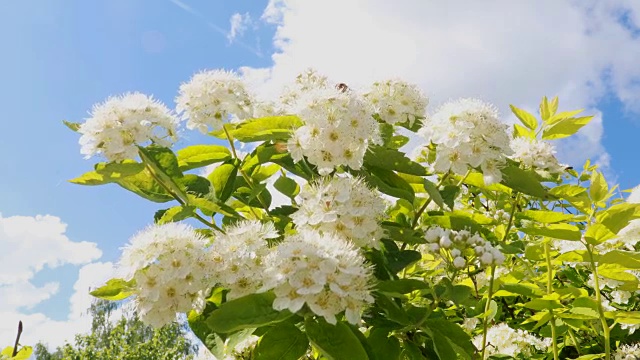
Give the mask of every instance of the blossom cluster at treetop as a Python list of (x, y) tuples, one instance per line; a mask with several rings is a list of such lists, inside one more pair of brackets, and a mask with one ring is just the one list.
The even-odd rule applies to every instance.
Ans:
[[(291, 81), (276, 101), (262, 101), (240, 75), (226, 70), (202, 71), (180, 86), (174, 111), (150, 95), (132, 93), (116, 96), (94, 106), (84, 123), (64, 123), (80, 135), (81, 154), (105, 160), (71, 182), (83, 185), (115, 184), (154, 203), (176, 202), (155, 212), (153, 224), (133, 236), (123, 249), (116, 276), (91, 294), (114, 301), (130, 298), (144, 322), (157, 327), (185, 318), (190, 328), (217, 357), (248, 359), (565, 359), (629, 359), (638, 353), (640, 318), (640, 187), (628, 197), (607, 183), (601, 171), (588, 161), (580, 170), (559, 162), (553, 141), (571, 136), (592, 120), (578, 111), (559, 111), (558, 99), (542, 98), (538, 116), (512, 105), (513, 116), (521, 122), (509, 127), (494, 105), (479, 99), (462, 98), (428, 109), (430, 101), (418, 86), (398, 79), (381, 80), (364, 89), (353, 88), (309, 69)], [(209, 142), (171, 150), (189, 129), (209, 135)], [(242, 351), (224, 349), (246, 342)], [(201, 170), (213, 164), (209, 174)]]

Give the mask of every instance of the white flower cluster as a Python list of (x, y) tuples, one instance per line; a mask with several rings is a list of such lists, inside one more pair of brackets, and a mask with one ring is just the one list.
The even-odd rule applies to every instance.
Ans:
[(214, 242), (211, 247), (212, 271), (212, 277), (230, 291), (226, 298), (232, 299), (255, 293), (263, 287), (265, 278), (262, 274), (265, 266), (264, 259), (270, 251), (268, 244), (268, 239), (273, 239), (279, 236), (272, 223), (262, 223), (255, 221), (242, 221), (225, 229), (226, 233), (214, 233)]
[(640, 203), (640, 184), (633, 189), (632, 190), (627, 199), (627, 202), (630, 203)]
[(385, 211), (385, 204), (372, 188), (368, 187), (360, 178), (335, 177), (331, 178), (323, 178), (315, 182), (306, 184), (299, 195), (301, 199), (299, 210), (290, 216), (299, 229), (309, 228), (318, 230), (324, 233), (336, 233), (354, 242), (357, 246), (379, 248), (379, 241), (384, 232), (379, 223)]
[(182, 118), (187, 120), (187, 129), (197, 129), (203, 133), (207, 133), (209, 129), (218, 130), (222, 128), (225, 121), (229, 120), (232, 116), (241, 120), (249, 118), (253, 115), (253, 100), (244, 83), (235, 73), (222, 70), (214, 70), (197, 73), (193, 76), (189, 82), (181, 85), (176, 100), (178, 113), (182, 114)]
[(89, 117), (80, 127), (78, 131), (81, 135), (79, 142), (81, 146), (81, 152), (87, 158), (97, 155), (101, 155), (108, 161), (119, 161), (136, 158), (138, 152), (137, 145), (145, 145), (151, 142), (164, 146), (170, 146), (176, 138), (177, 120), (165, 105), (149, 96), (139, 93), (130, 93), (120, 96), (109, 97), (104, 103), (94, 105)]
[(515, 154), (511, 155), (513, 159), (521, 162), (525, 167), (533, 169), (542, 174), (549, 174), (554, 175), (563, 173), (566, 166), (560, 165), (555, 155), (556, 152), (554, 146), (547, 142), (530, 139), (523, 137), (517, 137), (512, 139), (510, 145)]
[(502, 178), (500, 167), (504, 165), (506, 157), (513, 153), (509, 145), (510, 138), (507, 132), (507, 125), (501, 123), (495, 106), (476, 99), (460, 99), (443, 104), (436, 113), (430, 116), (418, 133), (429, 142), (436, 145), (436, 157), (433, 167), (435, 171), (445, 172), (450, 170), (459, 175), (464, 175), (470, 167), (480, 167), (483, 173), (485, 184), (500, 182)]
[(305, 124), (295, 130), (287, 145), (290, 153), (294, 161), (299, 162), (305, 157), (311, 163), (317, 166), (320, 175), (327, 175), (339, 166), (344, 165), (356, 170), (361, 168), (363, 161), (364, 155), (370, 143), (380, 144), (379, 125), (373, 117), (372, 111), (362, 98), (348, 90), (343, 90), (330, 86), (324, 81), (316, 81), (307, 86), (301, 86), (303, 92), (290, 97), (295, 99), (292, 108)]
[(167, 223), (169, 224), (152, 226), (132, 237), (129, 244), (123, 250), (118, 271), (126, 281), (135, 280), (136, 310), (144, 322), (155, 327), (160, 327), (175, 320), (177, 313), (185, 313), (193, 309), (201, 310), (204, 303), (204, 293), (209, 285), (209, 278), (208, 273), (210, 266), (207, 260), (206, 240), (195, 232), (190, 226), (178, 223)]
[(370, 268), (365, 264), (365, 260), (354, 245), (333, 234), (322, 234), (313, 230), (301, 230), (297, 234), (287, 237), (264, 261), (269, 264), (267, 272), (270, 283), (265, 285), (265, 289), (273, 289), (276, 296), (273, 305), (274, 309), (279, 310), (287, 309), (292, 312), (297, 312), (305, 304), (316, 314), (323, 317), (331, 324), (336, 324), (336, 315), (344, 311), (347, 321), (353, 324), (359, 322), (363, 308), (374, 301), (370, 293), (373, 277)]
[(613, 355), (614, 360), (635, 360), (640, 359), (640, 344), (626, 344), (621, 346), (617, 349)]
[(417, 118), (424, 118), (426, 114), (426, 110), (429, 100), (416, 85), (410, 84), (400, 80), (389, 80), (382, 82), (375, 82), (368, 93), (363, 95), (370, 103), (382, 120), (392, 125), (407, 121), (412, 125)]
[[(511, 328), (505, 323), (500, 323), (489, 328), (487, 332), (487, 347), (485, 353), (485, 357), (501, 354), (515, 357), (519, 355), (530, 356), (538, 352), (544, 352), (551, 345), (551, 338), (541, 339), (521, 329), (515, 330)], [(473, 340), (474, 345), (481, 350), (483, 335), (477, 335)]]
[[(475, 279), (476, 285), (478, 289), (482, 289), (484, 287), (489, 285), (490, 281), (490, 269), (480, 272), (475, 275)], [(502, 266), (496, 266), (494, 270), (494, 279), (497, 279), (509, 273), (511, 271), (507, 268)]]
[(444, 260), (448, 262), (456, 268), (461, 269), (468, 266), (468, 260), (478, 259), (482, 266), (499, 265), (503, 263), (505, 259), (503, 254), (489, 242), (484, 239), (478, 234), (473, 234), (466, 230), (456, 231), (435, 226), (426, 230), (424, 238), (428, 242), (420, 246), (420, 250), (442, 256)]

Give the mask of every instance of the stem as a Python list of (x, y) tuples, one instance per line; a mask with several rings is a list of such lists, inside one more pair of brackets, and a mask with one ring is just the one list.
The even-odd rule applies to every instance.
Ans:
[(568, 328), (568, 331), (571, 338), (576, 348), (576, 350), (579, 356), (581, 355), (580, 348), (578, 342), (572, 329), (570, 328)]
[[(226, 123), (225, 125), (224, 123), (223, 128), (230, 146), (231, 151), (234, 159), (239, 160), (235, 147), (234, 142), (232, 135), (228, 132)], [(255, 186), (252, 179), (245, 173), (242, 167), (238, 167), (238, 170), (246, 182), (249, 187), (253, 190), (255, 190)], [(268, 207), (264, 201), (264, 200), (259, 192), (256, 197), (258, 201), (267, 214), (267, 215), (271, 216)], [(254, 216), (258, 217), (256, 213), (254, 212)]]
[[(551, 264), (550, 247), (549, 242), (545, 242), (545, 246), (544, 248), (547, 266), (547, 294), (550, 295), (553, 293), (553, 283), (552, 285), (553, 277)], [(552, 308), (549, 311), (551, 317), (550, 322), (552, 336), (552, 340), (553, 352), (554, 360), (558, 360), (559, 358), (558, 348), (556, 334), (556, 329), (555, 318)]]
[(495, 265), (491, 265), (489, 288), (487, 296), (487, 300), (485, 306), (483, 322), (483, 329), (482, 350), (481, 359), (485, 360), (485, 353), (487, 345), (486, 340), (487, 340), (488, 324), (489, 320), (488, 319), (488, 313), (490, 309), (490, 305), (493, 292), (494, 279), (495, 269)]
[(602, 299), (600, 291), (599, 282), (599, 277), (593, 256), (593, 253), (590, 244), (585, 244), (589, 255), (589, 259), (593, 270), (595, 289), (596, 300), (598, 304), (598, 309), (603, 329), (605, 345), (605, 359), (610, 360), (611, 358), (610, 333), (610, 329), (608, 325), (604, 314), (604, 310), (602, 304)]
[[(415, 216), (414, 220), (412, 224), (412, 229), (416, 227), (422, 214), (423, 214), (427, 207), (431, 202), (433, 197), (429, 197), (423, 205), (418, 211)], [(446, 172), (442, 177), (436, 186), (436, 189), (438, 189), (448, 177), (450, 173)], [(459, 186), (462, 181), (463, 180), (468, 176), (469, 172), (469, 170), (463, 179), (462, 179), (458, 185)]]
[(19, 340), (21, 336), (23, 330), (23, 326), (22, 321), (19, 321), (18, 328), (18, 332), (15, 341), (13, 350), (12, 357), (16, 357), (18, 350)]

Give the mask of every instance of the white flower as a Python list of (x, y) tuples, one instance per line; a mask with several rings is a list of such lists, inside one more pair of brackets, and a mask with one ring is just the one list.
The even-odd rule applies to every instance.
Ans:
[[(505, 323), (500, 323), (489, 328), (487, 332), (487, 345), (485, 353), (485, 357), (500, 354), (515, 357), (519, 355), (530, 356), (536, 353), (545, 352), (550, 344), (550, 339), (542, 339), (530, 334), (526, 331), (521, 329), (515, 330), (511, 328)], [(482, 348), (483, 335), (479, 335), (473, 338), (473, 343), (478, 349)]]
[(410, 84), (400, 80), (388, 80), (383, 82), (375, 82), (372, 86), (371, 90), (363, 96), (371, 103), (371, 104), (381, 119), (390, 124), (400, 123), (408, 120), (412, 125), (416, 118), (424, 118), (426, 113), (426, 108), (429, 102), (427, 98), (416, 85)]
[(624, 344), (617, 349), (613, 355), (614, 360), (635, 360), (640, 359), (640, 344)]
[(321, 175), (326, 175), (332, 172), (336, 167), (344, 165), (356, 170), (361, 168), (365, 152), (370, 144), (380, 144), (379, 125), (372, 116), (372, 111), (361, 97), (350, 91), (344, 91), (328, 85), (327, 81), (312, 72), (305, 75), (302, 79), (316, 79), (312, 81), (300, 81), (297, 91), (292, 91), (284, 97), (283, 101), (289, 112), (297, 114), (305, 124), (296, 129), (288, 141), (288, 148), (294, 161), (299, 162), (305, 157), (312, 164), (316, 165)]
[(460, 269), (465, 267), (466, 266), (466, 262), (464, 258), (460, 257), (455, 257), (453, 261), (453, 264), (456, 268)]
[(210, 286), (209, 265), (207, 261), (206, 240), (195, 232), (190, 226), (179, 223), (169, 223), (162, 225), (154, 225), (132, 237), (129, 245), (125, 247), (117, 270), (124, 280), (135, 280), (134, 292), (136, 296), (136, 308), (142, 320), (151, 326), (160, 327), (175, 320), (177, 313), (185, 313), (193, 309), (200, 310), (205, 293)]
[(633, 293), (626, 291), (619, 290), (615, 290), (611, 292), (611, 294), (613, 302), (620, 304), (627, 304)]
[(213, 277), (221, 284), (230, 290), (227, 299), (232, 299), (255, 293), (264, 286), (264, 259), (269, 252), (268, 240), (279, 236), (272, 223), (262, 223), (254, 221), (242, 221), (226, 228), (226, 233), (215, 233), (210, 253), (213, 263)]
[(417, 132), (428, 142), (436, 145), (436, 158), (433, 164), (434, 171), (445, 172), (450, 170), (459, 175), (465, 174), (470, 167), (475, 168), (480, 167), (484, 175), (485, 184), (490, 184), (501, 181), (502, 175), (499, 168), (506, 163), (506, 156), (511, 155), (513, 152), (509, 146), (509, 138), (506, 125), (500, 122), (496, 108), (492, 105), (476, 99), (461, 99), (446, 103), (440, 107), (438, 111), (426, 120), (423, 127)]
[(264, 261), (268, 266), (266, 273), (269, 282), (261, 289), (265, 291), (273, 288), (276, 298), (273, 304), (274, 309), (279, 310), (287, 309), (292, 312), (297, 312), (305, 303), (312, 312), (325, 318), (328, 323), (336, 324), (336, 315), (344, 311), (347, 320), (354, 325), (360, 320), (362, 309), (374, 301), (370, 291), (373, 278), (371, 270), (365, 263), (365, 259), (351, 243), (333, 234), (322, 234), (314, 230), (301, 230), (296, 234), (288, 236)]
[(119, 161), (136, 158), (138, 153), (137, 145), (146, 145), (151, 142), (163, 146), (170, 146), (176, 139), (177, 120), (165, 105), (149, 96), (136, 92), (108, 98), (104, 103), (94, 105), (89, 117), (80, 127), (78, 131), (82, 135), (79, 140), (81, 147), (81, 152), (87, 158), (97, 155), (102, 155), (108, 161)]
[(187, 129), (197, 129), (203, 133), (207, 133), (209, 129), (218, 130), (222, 128), (225, 121), (229, 120), (232, 116), (240, 120), (250, 118), (253, 114), (253, 100), (241, 79), (235, 73), (222, 70), (205, 71), (195, 74), (188, 83), (184, 83), (180, 86), (179, 93), (176, 99), (177, 111), (181, 114), (183, 119), (187, 119)]
[(474, 317), (472, 318), (465, 318), (461, 326), (468, 332), (470, 333), (474, 331), (479, 322), (479, 319)]
[(512, 138), (510, 145), (514, 153), (512, 157), (514, 159), (521, 162), (525, 167), (534, 169), (540, 172), (554, 174), (559, 174), (563, 173), (566, 166), (560, 165), (555, 155), (556, 152), (554, 146), (547, 142), (521, 137)]
[(379, 242), (384, 232), (379, 223), (385, 211), (385, 204), (375, 190), (367, 186), (363, 180), (357, 178), (337, 177), (331, 178), (327, 177), (305, 185), (299, 195), (300, 199), (300, 209), (290, 216), (299, 229), (311, 228), (323, 232), (336, 233), (347, 238), (360, 247), (368, 247), (379, 248)]

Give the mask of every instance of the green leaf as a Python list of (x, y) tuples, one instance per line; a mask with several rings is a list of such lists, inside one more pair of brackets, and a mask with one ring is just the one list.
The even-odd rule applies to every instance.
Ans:
[(536, 135), (534, 131), (530, 130), (525, 127), (520, 125), (521, 124), (514, 124), (514, 128), (513, 135), (514, 138), (519, 137), (523, 137), (531, 139), (535, 139)]
[(524, 307), (534, 310), (547, 310), (552, 309), (563, 308), (563, 306), (558, 300), (554, 299), (548, 299), (541, 298), (535, 299), (530, 301), (523, 304)]
[(607, 227), (612, 233), (617, 234), (622, 229), (627, 226), (629, 222), (640, 217), (640, 204), (628, 203), (622, 203), (614, 205), (598, 214), (597, 219), (599, 223)]
[(224, 146), (218, 145), (194, 145), (178, 150), (176, 154), (178, 162), (179, 168), (181, 171), (185, 171), (206, 166), (211, 164), (228, 160), (231, 158), (230, 150)]
[(521, 169), (513, 163), (509, 163), (505, 167), (501, 169), (503, 176), (502, 184), (503, 184), (512, 189), (523, 193), (529, 195), (544, 199), (549, 199), (550, 195), (538, 179), (537, 175), (534, 171)]
[(161, 215), (156, 219), (156, 223), (160, 225), (165, 224), (171, 222), (176, 222), (181, 221), (194, 215), (195, 207), (191, 206), (185, 206), (179, 205), (181, 206), (176, 206), (162, 211)]
[(324, 356), (331, 360), (369, 360), (366, 352), (359, 340), (346, 324), (339, 322), (335, 325), (328, 324), (324, 319), (320, 318), (316, 319), (307, 318), (305, 321), (305, 329), (308, 337), (313, 346), (319, 350)]
[(612, 250), (600, 256), (598, 262), (601, 266), (605, 264), (612, 265), (617, 265), (618, 269), (622, 269), (635, 270), (640, 269), (640, 253), (636, 252), (632, 252), (619, 250)]
[(14, 346), (9, 346), (4, 348), (0, 355), (0, 359), (5, 359), (5, 355), (8, 360), (29, 360), (32, 355), (34, 349), (30, 346), (24, 346), (20, 348), (17, 352), (15, 356), (13, 356)]
[(559, 101), (558, 96), (555, 96), (549, 105), (549, 111), (551, 116), (555, 116), (554, 115), (557, 111), (559, 103)]
[(416, 290), (429, 288), (429, 285), (423, 281), (418, 280), (414, 279), (399, 279), (397, 280), (392, 280), (382, 281), (377, 284), (377, 288), (379, 291), (393, 293), (404, 294), (409, 293)]
[(271, 291), (265, 293), (252, 294), (232, 300), (222, 304), (219, 309), (213, 311), (206, 321), (207, 324), (213, 331), (221, 333), (228, 333), (249, 328), (256, 328), (280, 322), (294, 315), (287, 310), (281, 311), (274, 310), (272, 306), (275, 296)]
[(557, 224), (549, 224), (542, 227), (537, 227), (521, 228), (520, 231), (530, 235), (546, 236), (551, 238), (568, 240), (577, 241), (581, 240), (582, 234), (579, 228), (573, 225), (561, 223)]
[(584, 237), (587, 243), (593, 245), (597, 245), (602, 243), (615, 237), (615, 234), (608, 229), (605, 225), (596, 223), (589, 226), (585, 232)]
[(457, 359), (458, 357), (451, 344), (447, 338), (438, 332), (433, 332), (431, 335), (435, 352), (436, 352), (440, 360)]
[(178, 179), (177, 183), (187, 194), (187, 198), (190, 195), (194, 195), (198, 197), (206, 197), (211, 191), (212, 185), (208, 179), (194, 174), (185, 174), (182, 178)]
[(238, 170), (238, 162), (234, 159), (226, 161), (215, 169), (208, 177), (213, 187), (216, 197), (219, 201), (224, 202), (232, 195), (235, 185), (235, 181)]
[(533, 115), (522, 109), (518, 108), (513, 105), (509, 105), (512, 111), (516, 116), (528, 129), (532, 130), (536, 130), (536, 129), (538, 125), (537, 119)]
[(95, 297), (107, 300), (115, 301), (120, 300), (127, 298), (133, 294), (133, 281), (126, 281), (122, 279), (109, 279), (105, 285), (97, 289), (90, 292), (91, 295)]
[(547, 97), (545, 95), (545, 98), (544, 96), (540, 105), (540, 114), (542, 118), (542, 120), (546, 122), (546, 121), (550, 118), (551, 114)]
[(267, 331), (260, 340), (254, 351), (254, 360), (297, 360), (303, 356), (307, 351), (309, 344), (308, 340), (305, 334), (292, 324), (288, 323), (280, 323)]
[(118, 180), (117, 184), (126, 189), (148, 200), (159, 203), (167, 202), (173, 200), (175, 198), (164, 189), (152, 176), (149, 170), (145, 168), (143, 171), (137, 174)]
[(432, 200), (433, 201), (442, 209), (444, 206), (444, 200), (440, 192), (435, 184), (427, 179), (424, 179), (423, 184), (425, 189), (429, 195)]
[[(290, 137), (293, 130), (303, 125), (303, 123), (297, 116), (289, 115), (283, 116), (272, 116), (245, 120), (233, 128), (228, 130), (232, 137), (237, 140), (243, 142), (269, 141), (272, 140), (286, 140)], [(220, 138), (227, 139), (222, 129), (211, 134)]]
[(95, 165), (95, 171), (88, 172), (77, 178), (69, 180), (72, 183), (83, 185), (101, 185), (118, 181), (129, 176), (135, 175), (143, 171), (145, 168), (144, 164), (139, 163), (133, 160), (124, 160), (123, 162), (115, 163), (116, 162), (108, 163), (99, 163)]
[(571, 214), (567, 214), (553, 211), (537, 210), (526, 210), (516, 214), (516, 218), (521, 219), (526, 219), (536, 221), (542, 223), (548, 224), (561, 222), (568, 221), (575, 221), (576, 216)]
[(378, 146), (370, 146), (364, 157), (364, 163), (369, 166), (372, 166), (383, 169), (396, 171), (413, 175), (422, 176), (428, 175), (423, 166), (411, 160), (403, 153), (395, 149), (391, 149)]
[(372, 349), (374, 354), (380, 354), (380, 360), (384, 359), (387, 360), (400, 360), (401, 349), (399, 341), (395, 336), (389, 336), (388, 331), (378, 328), (373, 328), (371, 331), (367, 340)]
[(274, 183), (274, 188), (283, 194), (291, 198), (295, 198), (300, 190), (300, 186), (296, 181), (289, 177), (281, 176)]
[(558, 121), (553, 125), (543, 131), (542, 138), (544, 140), (560, 139), (563, 138), (568, 137), (574, 134), (584, 126), (588, 124), (592, 120), (593, 116), (585, 116), (587, 117), (571, 118), (566, 118)]
[(590, 182), (590, 195), (593, 202), (597, 202), (600, 201), (605, 200), (609, 192), (608, 185), (603, 175), (597, 171), (593, 171)]
[(267, 165), (259, 165), (255, 167), (251, 174), (251, 178), (256, 182), (260, 183), (266, 180), (279, 171), (282, 168), (276, 164), (269, 164)]
[(505, 284), (502, 284), (499, 291), (494, 296), (516, 296), (520, 295), (528, 297), (539, 297), (544, 295), (544, 291), (538, 286), (532, 283), (509, 283)]
[(78, 132), (82, 124), (80, 123), (71, 122), (64, 120), (63, 119), (63, 124), (69, 128), (71, 130), (75, 132)]
[(382, 192), (397, 198), (402, 198), (413, 202), (415, 197), (413, 189), (408, 182), (390, 170), (380, 168), (372, 166), (359, 172), (360, 175), (364, 177), (367, 182)]
[[(455, 353), (469, 359), (473, 358), (475, 352), (475, 348), (471, 341), (471, 337), (458, 325), (450, 321), (442, 319), (430, 319), (425, 321), (424, 326), (432, 331), (433, 334), (441, 334), (445, 341), (449, 342), (452, 347), (455, 351)], [(442, 359), (455, 359), (458, 357), (443, 357), (437, 349), (436, 350)]]
[(140, 156), (143, 161), (147, 166), (147, 170), (166, 186), (170, 191), (174, 195), (186, 202), (186, 195), (181, 187), (177, 183), (183, 176), (183, 175), (179, 168), (177, 159), (175, 155), (170, 149), (154, 145), (151, 145), (145, 148), (143, 147), (138, 147)]
[(577, 109), (579, 110), (565, 111), (561, 112), (554, 115), (552, 117), (548, 119), (547, 124), (550, 125), (554, 124), (563, 119), (568, 118), (572, 118), (576, 115), (584, 111), (584, 109)]

